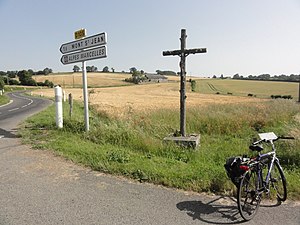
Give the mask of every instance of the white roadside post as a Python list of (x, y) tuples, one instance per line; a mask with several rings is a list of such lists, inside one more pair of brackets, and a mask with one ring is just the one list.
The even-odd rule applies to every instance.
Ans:
[(62, 98), (63, 98), (62, 93), (62, 88), (58, 86), (57, 86), (53, 89), (55, 89), (55, 96), (56, 112), (56, 126), (59, 128), (63, 128), (63, 115)]

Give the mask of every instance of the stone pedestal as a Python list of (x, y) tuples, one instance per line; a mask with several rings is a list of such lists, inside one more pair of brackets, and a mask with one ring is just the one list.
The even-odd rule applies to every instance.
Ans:
[(163, 139), (166, 143), (167, 142), (171, 141), (183, 147), (197, 149), (200, 143), (200, 134), (191, 134), (187, 136), (177, 136), (179, 137), (171, 136), (166, 137)]

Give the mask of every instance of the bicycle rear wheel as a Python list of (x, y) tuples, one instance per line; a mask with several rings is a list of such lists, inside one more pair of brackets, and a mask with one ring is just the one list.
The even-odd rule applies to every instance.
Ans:
[(271, 197), (273, 192), (274, 196), (276, 193), (277, 200), (281, 202), (286, 200), (287, 198), (287, 194), (286, 179), (284, 175), (283, 171), (278, 161), (275, 161), (273, 165), (273, 166), (270, 177), (270, 187)]
[(238, 188), (238, 192), (237, 199), (238, 209), (243, 219), (247, 221), (252, 219), (254, 217), (258, 210), (260, 203), (261, 199), (261, 195), (259, 194), (258, 193), (259, 183), (257, 173), (254, 171), (248, 170), (243, 176), (241, 180), (240, 184)]

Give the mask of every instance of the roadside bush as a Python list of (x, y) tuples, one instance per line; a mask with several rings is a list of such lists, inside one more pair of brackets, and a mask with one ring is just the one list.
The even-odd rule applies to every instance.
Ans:
[(9, 85), (20, 85), (20, 82), (19, 81), (14, 79), (10, 79), (9, 81)]
[(196, 90), (196, 80), (192, 80), (190, 81), (191, 83), (191, 88), (192, 92), (195, 92)]
[(282, 99), (280, 98), (285, 99), (292, 99), (294, 98), (290, 95), (271, 95), (271, 98), (274, 99)]

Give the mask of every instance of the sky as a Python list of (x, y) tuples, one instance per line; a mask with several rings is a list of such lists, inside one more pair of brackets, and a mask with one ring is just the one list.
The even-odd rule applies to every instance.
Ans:
[(62, 56), (59, 50), (61, 45), (74, 40), (74, 32), (82, 28), (87, 29), (87, 36), (98, 34), (103, 32), (107, 32), (107, 58), (87, 61), (88, 66), (94, 65), (100, 70), (107, 66), (118, 71), (128, 71), (133, 67), (152, 74), (157, 70), (166, 70), (179, 71), (179, 56), (162, 56), (163, 51), (180, 49), (180, 35), (181, 29), (186, 29), (187, 37), (186, 48), (207, 48), (207, 53), (189, 55), (186, 60), (186, 71), (188, 75), (192, 75), (206, 77), (216, 75), (232, 76), (237, 73), (242, 76), (268, 74), (274, 75), (287, 74), (300, 74), (300, 0), (172, 0), (25, 0), (0, 0), (0, 19), (1, 23), (0, 42), (0, 71), (31, 69), (35, 71), (42, 70), (47, 67), (56, 72), (72, 71), (75, 64), (81, 67), (81, 63), (64, 65), (59, 61)]

